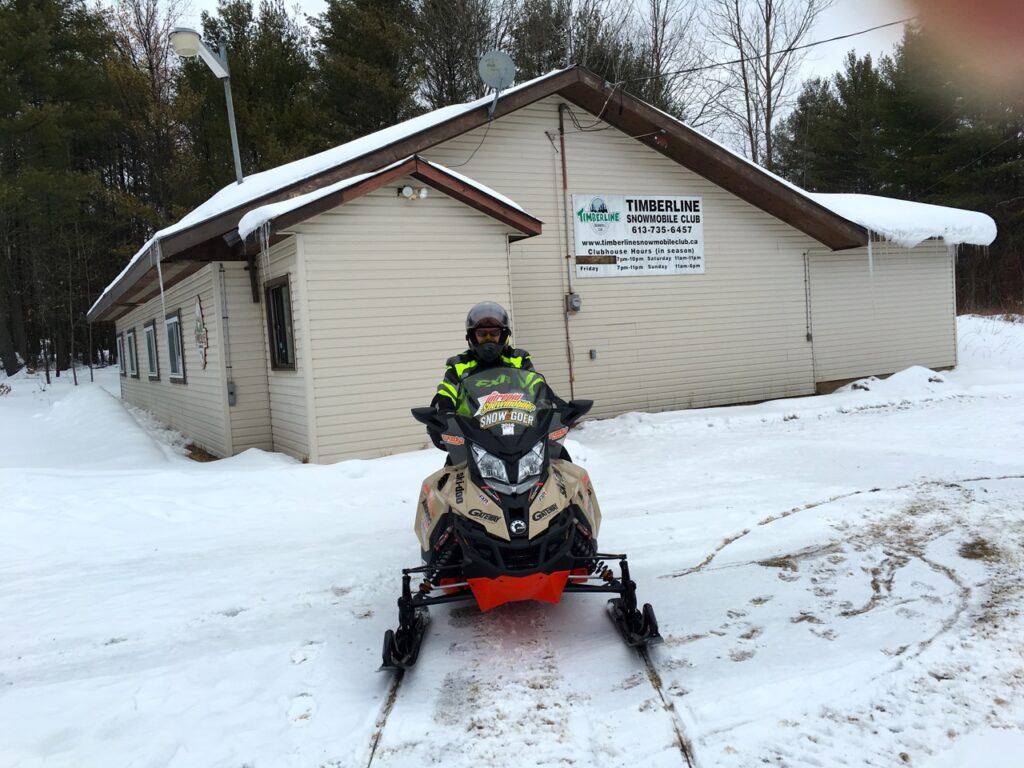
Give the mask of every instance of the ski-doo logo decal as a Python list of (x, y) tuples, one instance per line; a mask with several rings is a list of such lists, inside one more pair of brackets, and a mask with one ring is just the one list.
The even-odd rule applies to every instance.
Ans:
[(494, 411), (512, 409), (530, 412), (536, 411), (536, 405), (527, 399), (524, 393), (520, 392), (505, 393), (494, 391), (479, 398), (479, 408), (473, 415), (479, 417)]
[(518, 424), (527, 427), (533, 426), (535, 418), (535, 414), (519, 410), (499, 410), (479, 416), (478, 423), (481, 428), (489, 428), (500, 424), (503, 425), (509, 424), (513, 425)]
[(465, 487), (464, 476), (461, 472), (456, 475), (454, 490), (456, 503), (460, 505), (464, 504), (464, 497)]
[(553, 514), (559, 510), (559, 506), (555, 504), (533, 513), (532, 518), (535, 521), (540, 521)]
[(481, 509), (470, 509), (468, 513), (471, 517), (483, 520), (490, 523), (496, 523), (501, 519), (496, 515), (482, 511)]
[(551, 432), (548, 436), (549, 440), (556, 441), (566, 436), (568, 432), (568, 427), (562, 427), (561, 429)]
[(517, 519), (511, 522), (509, 527), (512, 534), (521, 534), (526, 532), (527, 526), (525, 522)]
[(465, 444), (465, 439), (461, 437), (453, 435), (446, 434), (442, 434), (441, 438), (443, 442), (448, 444), (460, 446)]

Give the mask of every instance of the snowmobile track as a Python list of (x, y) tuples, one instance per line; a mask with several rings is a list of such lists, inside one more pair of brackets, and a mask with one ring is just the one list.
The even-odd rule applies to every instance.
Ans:
[(392, 673), (393, 677), (377, 720), (375, 729), (370, 741), (370, 753), (366, 768), (371, 768), (380, 742), (389, 717), (398, 697), (399, 690), (403, 679), (405, 670), (398, 670)]
[(643, 647), (637, 649), (644, 666), (649, 681), (657, 693), (661, 702), (663, 710), (669, 715), (676, 738), (677, 745), (686, 763), (689, 768), (696, 768), (696, 763), (693, 755), (691, 743), (685, 734), (685, 729), (673, 702), (665, 695), (661, 678), (651, 658), (648, 648)]
[[(697, 768), (691, 743), (685, 733), (685, 728), (674, 704), (664, 691), (661, 677), (650, 656), (649, 649), (645, 647), (637, 648), (638, 655), (643, 663), (648, 680), (658, 695), (663, 711), (669, 716), (676, 739), (676, 744), (688, 768)], [(406, 670), (393, 671), (393, 676), (376, 722), (375, 729), (370, 740), (370, 752), (366, 768), (372, 767), (390, 715), (397, 701)]]

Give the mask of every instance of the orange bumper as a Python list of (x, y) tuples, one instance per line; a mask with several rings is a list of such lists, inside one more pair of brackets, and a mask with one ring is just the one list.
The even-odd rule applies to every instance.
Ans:
[(553, 603), (559, 602), (569, 576), (569, 571), (558, 571), (550, 574), (538, 573), (520, 577), (502, 576), (494, 578), (471, 578), (467, 581), (480, 609), (486, 611), (509, 602), (532, 600)]

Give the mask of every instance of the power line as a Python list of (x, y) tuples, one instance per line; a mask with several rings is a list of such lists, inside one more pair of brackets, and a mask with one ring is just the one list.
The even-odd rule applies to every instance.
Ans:
[(937, 182), (920, 193), (921, 197), (933, 189), (960, 172), (973, 165), (999, 148), (1012, 141), (1020, 140), (1020, 135), (1015, 135), (1006, 139), (972, 160), (956, 169), (940, 179)]
[(769, 54), (763, 54), (705, 65), (649, 76), (620, 81), (615, 85), (638, 82), (642, 82), (654, 79), (692, 73), (725, 66), (763, 59), (767, 57), (801, 50), (861, 35), (881, 29), (906, 23), (918, 17), (912, 16), (900, 20), (879, 25), (866, 29), (833, 37), (827, 39), (774, 51)]

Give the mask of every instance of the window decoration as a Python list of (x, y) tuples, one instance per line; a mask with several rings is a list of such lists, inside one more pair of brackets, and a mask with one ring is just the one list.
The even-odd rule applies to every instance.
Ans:
[(199, 297), (197, 294), (195, 306), (195, 338), (200, 361), (203, 369), (205, 369), (207, 364), (208, 334), (204, 321), (200, 295)]

